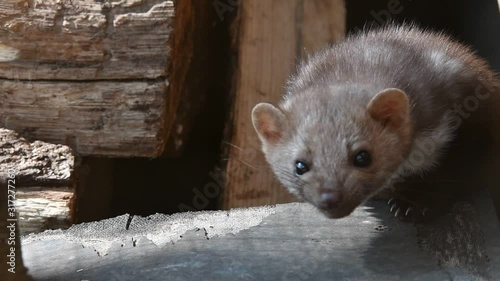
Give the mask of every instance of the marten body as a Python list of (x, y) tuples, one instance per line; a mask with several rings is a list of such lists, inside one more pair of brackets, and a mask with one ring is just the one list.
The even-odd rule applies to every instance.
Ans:
[[(424, 31), (414, 27), (402, 26), (392, 26), (383, 29), (366, 32), (348, 38), (343, 42), (329, 47), (310, 57), (298, 67), (296, 74), (289, 79), (283, 101), (277, 107), (267, 103), (257, 104), (252, 113), (253, 123), (261, 141), (265, 156), (278, 179), (294, 195), (313, 204), (330, 217), (339, 218), (346, 216), (370, 197), (404, 179), (431, 173), (443, 164), (456, 161), (455, 154), (449, 162), (446, 155), (455, 147), (454, 143), (463, 127), (477, 128), (487, 126), (486, 120), (492, 119), (488, 108), (489, 100), (497, 98), (499, 83), (485, 61), (476, 56), (470, 49), (441, 34)], [(476, 135), (471, 141), (479, 140)], [(444, 167), (449, 171), (454, 168)]]

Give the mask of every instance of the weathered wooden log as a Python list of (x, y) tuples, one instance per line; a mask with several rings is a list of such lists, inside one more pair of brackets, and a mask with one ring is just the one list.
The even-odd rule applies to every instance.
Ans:
[(66, 146), (46, 143), (39, 141), (28, 143), (25, 139), (21, 138), (13, 131), (0, 128), (0, 178), (9, 185), (3, 186), (2, 190), (8, 187), (11, 196), (10, 203), (16, 209), (18, 216), (18, 222), (21, 234), (38, 232), (48, 229), (68, 228), (74, 221), (75, 201), (74, 171), (75, 159), (70, 148)]
[(170, 46), (168, 42), (170, 36), (174, 9), (172, 1), (158, 0), (128, 0), (111, 2), (91, 0), (80, 1), (62, 0), (30, 1), (5, 0), (0, 3), (0, 48), (1, 52), (0, 77), (13, 80), (85, 80), (136, 79), (164, 79), (167, 75), (166, 70), (169, 60)]
[(239, 15), (235, 23), (235, 39), (238, 56), (237, 68), (233, 83), (235, 90), (232, 107), (232, 114), (228, 123), (226, 140), (229, 143), (222, 159), (229, 159), (225, 168), (225, 186), (222, 204), (224, 208), (244, 207), (288, 202), (294, 199), (278, 184), (260, 152), (260, 143), (251, 123), (250, 114), (253, 107), (260, 102), (277, 102), (281, 97), (286, 79), (294, 70), (298, 59), (304, 54), (314, 52), (326, 44), (341, 40), (345, 32), (345, 15), (344, 0), (315, 0), (299, 1), (277, 0), (275, 1), (242, 1), (238, 7)]
[(74, 82), (42, 82), (14, 81), (2, 80), (0, 84), (0, 126), (16, 129), (24, 137), (30, 140), (38, 139), (52, 143), (67, 144), (83, 155), (129, 156), (151, 156), (158, 155), (162, 151), (165, 140), (160, 133), (165, 115), (165, 98), (166, 86), (163, 82), (151, 83), (144, 81), (121, 83), (109, 81), (100, 81), (84, 83)]
[(63, 0), (33, 1), (6, 0), (0, 3), (0, 126), (16, 130), (28, 138), (69, 145), (82, 155), (119, 156), (142, 156), (153, 157), (161, 154), (167, 141), (167, 117), (167, 101), (168, 75), (170, 48), (170, 37), (174, 12), (173, 2), (164, 0), (130, 0), (107, 2), (94, 0), (78, 1)]

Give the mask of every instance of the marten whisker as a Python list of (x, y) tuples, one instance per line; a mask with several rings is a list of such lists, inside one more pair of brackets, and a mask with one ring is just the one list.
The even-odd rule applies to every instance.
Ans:
[(232, 143), (225, 141), (222, 142), (237, 149), (241, 151), (245, 150), (244, 149)]

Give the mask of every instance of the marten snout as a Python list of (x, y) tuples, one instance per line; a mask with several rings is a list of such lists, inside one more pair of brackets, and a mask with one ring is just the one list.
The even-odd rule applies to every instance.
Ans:
[(320, 196), (320, 208), (322, 209), (329, 210), (336, 209), (339, 205), (342, 199), (342, 196), (340, 192), (331, 190), (327, 190), (329, 191), (321, 191)]

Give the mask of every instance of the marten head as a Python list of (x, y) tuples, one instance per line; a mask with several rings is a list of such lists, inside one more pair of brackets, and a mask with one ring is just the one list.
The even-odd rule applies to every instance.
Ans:
[(354, 209), (380, 190), (386, 185), (390, 177), (404, 160), (411, 146), (411, 129), (410, 106), (407, 96), (403, 91), (392, 88), (373, 93), (365, 90), (315, 86), (297, 93), (290, 93), (279, 107), (266, 103), (261, 103), (255, 106), (252, 112), (253, 125), (261, 141), (264, 154), (280, 182), (294, 195), (313, 204), (329, 217), (340, 218), (349, 215)]

